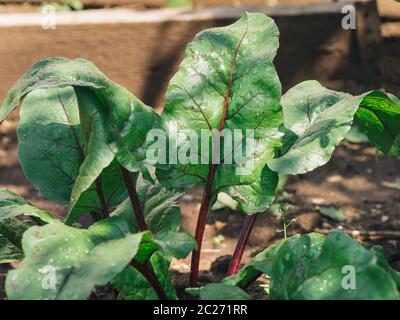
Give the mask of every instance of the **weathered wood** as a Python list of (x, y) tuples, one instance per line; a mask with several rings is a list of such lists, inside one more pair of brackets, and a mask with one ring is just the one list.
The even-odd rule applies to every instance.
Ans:
[(380, 18), (377, 11), (376, 2), (356, 2), (356, 14), (357, 24), (356, 28), (357, 32), (357, 41), (360, 48), (360, 55), (363, 68), (363, 72), (366, 78), (377, 78), (379, 84), (381, 76), (380, 64), (381, 50), (381, 45), (382, 41), (380, 27)]
[(400, 20), (400, 2), (393, 0), (377, 0), (377, 6), (379, 15), (380, 15), (383, 20)]
[(186, 45), (196, 33), (206, 28), (229, 24), (242, 15), (245, 10), (263, 12), (276, 19), (281, 35), (281, 45), (275, 61), (279, 75), (285, 89), (307, 79), (316, 79), (334, 89), (343, 89), (345, 82), (350, 80), (355, 82), (365, 80), (354, 30), (342, 30), (341, 25), (341, 8), (343, 4), (321, 4), (316, 5), (280, 6), (274, 8), (258, 7), (232, 8), (220, 8), (197, 10), (150, 10), (142, 12), (126, 10), (98, 10), (57, 14), (57, 28), (53, 30), (42, 30), (40, 13), (11, 14), (0, 14), (0, 102), (4, 99), (6, 92), (13, 84), (34, 62), (45, 57), (62, 56), (73, 58), (81, 57), (92, 61), (113, 80), (125, 86), (148, 104), (154, 106), (162, 106), (164, 99), (164, 94), (168, 81), (179, 65)]

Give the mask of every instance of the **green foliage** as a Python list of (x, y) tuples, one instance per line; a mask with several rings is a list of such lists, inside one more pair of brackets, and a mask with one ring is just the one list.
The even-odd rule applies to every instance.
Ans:
[[(278, 30), (273, 20), (261, 14), (249, 13), (231, 26), (209, 29), (199, 33), (186, 49), (186, 55), (179, 70), (171, 80), (167, 90), (167, 100), (162, 116), (166, 132), (176, 123), (176, 131), (192, 130), (200, 140), (201, 130), (214, 131), (214, 141), (217, 141), (218, 129), (243, 130), (242, 148), (246, 147), (247, 141), (246, 130), (253, 129), (256, 146), (250, 157), (245, 157), (242, 164), (236, 163), (224, 163), (217, 166), (211, 189), (214, 199), (219, 192), (224, 192), (239, 203), (240, 209), (247, 213), (262, 212), (272, 203), (278, 178), (265, 164), (273, 157), (275, 148), (280, 147), (281, 128), (283, 122), (280, 104), (281, 86), (272, 61), (278, 48)], [(233, 146), (221, 140), (220, 154), (214, 151), (212, 143), (204, 150), (199, 150), (192, 156), (198, 164), (171, 164), (158, 171), (158, 176), (162, 184), (176, 187), (189, 188), (195, 185), (206, 186), (209, 169), (216, 162), (203, 164), (205, 158), (215, 159), (219, 154), (221, 163), (225, 146), (232, 153)], [(190, 142), (178, 143), (178, 153), (187, 149)], [(248, 168), (249, 173), (238, 175), (237, 170)]]
[[(142, 263), (147, 260), (159, 249), (165, 256), (176, 256), (183, 259), (193, 248), (194, 240), (184, 234), (169, 234), (167, 238), (153, 239), (150, 232), (129, 234), (129, 226), (124, 220), (118, 217), (112, 218), (98, 222), (87, 230), (79, 229), (60, 224), (51, 224), (41, 227), (32, 227), (24, 235), (22, 242), (23, 249), (26, 256), (18, 269), (9, 272), (6, 285), (7, 294), (10, 299), (87, 299), (95, 285), (104, 285), (110, 281), (127, 267), (133, 258)], [(53, 268), (55, 280), (54, 288), (49, 288), (44, 285), (50, 275), (45, 272), (49, 268)], [(174, 242), (179, 242), (180, 246), (175, 250), (171, 250), (170, 245)]]
[(377, 147), (381, 151), (385, 154), (391, 156), (400, 156), (400, 128), (399, 124), (400, 118), (400, 102), (396, 97), (379, 91), (374, 91), (366, 95), (355, 115), (355, 121), (359, 127)]
[[(390, 274), (378, 264), (376, 255), (343, 233), (337, 232), (331, 232), (321, 246), (321, 242), (315, 246), (309, 237), (305, 236), (287, 241), (280, 249), (277, 255), (271, 276), (270, 297), (274, 299), (399, 299), (399, 294), (394, 281)], [(346, 267), (350, 267), (354, 272), (354, 287), (346, 287)], [(315, 251), (320, 251), (317, 255)]]
[[(177, 203), (177, 198), (182, 195), (181, 191), (175, 189), (165, 188), (154, 178), (155, 180), (154, 184), (146, 181), (141, 174), (136, 181), (136, 187), (139, 198), (143, 208), (143, 212), (147, 225), (154, 235), (164, 231), (178, 231), (180, 224), (180, 209)], [(125, 199), (122, 203), (115, 208), (111, 215), (116, 215), (121, 217), (127, 221), (132, 232), (136, 232), (138, 231), (136, 218), (132, 206), (130, 199)]]
[(297, 235), (279, 242), (260, 253), (255, 257), (235, 275), (224, 279), (223, 284), (245, 288), (262, 274), (266, 275), (270, 280), (269, 287), (270, 299), (288, 300), (351, 299), (400, 299), (400, 275), (388, 263), (381, 247), (375, 246), (369, 250), (342, 232), (332, 232), (326, 237), (316, 233), (312, 233), (301, 236)]
[(355, 114), (363, 97), (354, 97), (349, 94), (334, 91), (324, 88), (316, 81), (306, 81), (297, 85), (284, 94), (281, 101), (285, 126), (288, 130), (283, 139), (284, 143), (282, 148), (275, 159), (271, 160), (268, 164), (271, 169), (282, 174), (299, 174), (311, 171), (328, 162), (334, 150), (339, 143), (346, 135), (350, 129)]

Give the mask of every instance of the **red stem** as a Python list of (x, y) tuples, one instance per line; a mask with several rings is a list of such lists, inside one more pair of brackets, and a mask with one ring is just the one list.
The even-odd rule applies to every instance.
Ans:
[(227, 275), (228, 276), (234, 275), (238, 272), (241, 261), (252, 229), (257, 216), (256, 214), (252, 215), (248, 215), (244, 224), (240, 237), (238, 241), (231, 261)]
[(196, 250), (192, 251), (191, 268), (190, 287), (198, 287), (199, 266), (202, 242), (206, 224), (207, 215), (210, 209), (210, 205), (212, 196), (212, 187), (217, 168), (217, 161), (220, 151), (220, 141), (221, 133), (224, 127), (225, 122), (228, 109), (233, 81), (233, 77), (235, 70), (238, 55), (240, 47), (248, 31), (246, 28), (246, 31), (241, 38), (236, 48), (235, 53), (230, 72), (230, 77), (224, 101), (221, 120), (219, 126), (219, 133), (214, 145), (213, 156), (212, 161), (207, 180), (206, 187), (199, 213), (195, 234), (195, 238), (197, 246)]
[(126, 169), (122, 167), (121, 168), (122, 174), (126, 185), (131, 202), (135, 215), (139, 231), (143, 231), (148, 230), (148, 227), (144, 217), (143, 211), (140, 204), (140, 201), (135, 188), (133, 184), (131, 179), (130, 172)]
[(212, 194), (211, 196), (212, 184), (215, 176), (217, 165), (212, 163), (207, 180), (207, 186), (205, 191), (203, 195), (203, 198), (199, 213), (195, 234), (195, 238), (197, 247), (192, 254), (191, 264), (191, 268), (190, 287), (198, 287), (199, 266), (202, 242), (206, 224), (206, 220), (209, 210)]
[(138, 270), (146, 279), (150, 284), (161, 301), (162, 300), (168, 300), (168, 298), (166, 295), (164, 290), (156, 276), (155, 277), (154, 273), (150, 268), (143, 265), (139, 262), (137, 260), (133, 259), (131, 262), (131, 266), (132, 266)]

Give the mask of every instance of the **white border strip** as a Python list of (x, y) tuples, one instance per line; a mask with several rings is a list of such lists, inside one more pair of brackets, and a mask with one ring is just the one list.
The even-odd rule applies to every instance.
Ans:
[[(371, 0), (364, 0), (360, 1), (326, 3), (322, 4), (294, 5), (285, 5), (273, 7), (260, 6), (230, 7), (226, 7), (198, 9), (160, 9), (141, 11), (137, 11), (125, 9), (108, 9), (88, 10), (73, 12), (64, 12), (56, 13), (56, 17), (57, 25), (75, 25), (98, 24), (132, 24), (155, 23), (175, 21), (200, 21), (216, 19), (227, 19), (238, 18), (246, 11), (254, 11), (261, 12), (269, 16), (291, 16), (306, 15), (326, 13), (340, 13), (343, 6), (347, 4), (354, 4), (357, 2), (368, 2)], [(35, 26), (41, 26), (43, 16), (40, 11), (32, 13), (12, 13), (0, 14), (0, 27)]]

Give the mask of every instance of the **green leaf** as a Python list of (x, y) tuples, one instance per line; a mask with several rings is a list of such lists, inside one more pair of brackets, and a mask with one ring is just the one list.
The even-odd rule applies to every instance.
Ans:
[(133, 257), (142, 250), (141, 256), (149, 255), (157, 248), (156, 244), (151, 245), (151, 236), (149, 232), (129, 234), (129, 229), (125, 221), (116, 217), (99, 222), (86, 230), (78, 229), (61, 224), (51, 224), (41, 227), (32, 227), (24, 235), (22, 243), (25, 254), (25, 258), (18, 269), (9, 272), (6, 282), (6, 290), (9, 299), (87, 299), (95, 285), (104, 285), (125, 269)]
[[(272, 158), (276, 149), (281, 146), (281, 129), (283, 122), (280, 103), (281, 87), (273, 63), (278, 47), (278, 30), (273, 20), (260, 13), (247, 13), (240, 20), (229, 26), (204, 30), (196, 36), (186, 49), (186, 55), (178, 71), (169, 83), (166, 105), (162, 114), (165, 130), (169, 135), (170, 149), (177, 143), (178, 160), (176, 165), (172, 163), (172, 157), (168, 158), (169, 165), (160, 167), (157, 174), (162, 185), (189, 188), (195, 185), (205, 186), (207, 178), (212, 166), (216, 165), (215, 176), (211, 189), (214, 199), (219, 192), (224, 192), (239, 203), (240, 209), (246, 213), (254, 213), (264, 211), (273, 201), (278, 178), (265, 164)], [(219, 128), (235, 139), (235, 131), (240, 134), (239, 143), (234, 143), (225, 137), (221, 142), (220, 155), (221, 164), (212, 163), (214, 149), (211, 142), (212, 136), (216, 145)], [(230, 161), (229, 156), (242, 151), (243, 161), (234, 158)], [(245, 130), (254, 130), (254, 146), (250, 142), (251, 133)], [(176, 140), (173, 131), (176, 129), (181, 134)], [(209, 137), (201, 139), (202, 129)], [(248, 146), (249, 154), (243, 154)], [(193, 145), (204, 146), (197, 149)]]
[[(279, 250), (273, 267), (270, 286), (270, 299), (277, 299), (398, 299), (399, 295), (395, 283), (389, 273), (379, 265), (377, 257), (370, 251), (345, 234), (338, 232), (332, 232), (327, 237), (323, 244), (318, 243), (317, 249), (312, 250), (312, 242), (308, 236), (303, 236), (297, 239), (293, 238), (286, 242)], [(352, 277), (347, 270), (354, 270), (354, 287), (344, 287), (348, 280), (345, 276)]]
[(37, 208), (24, 199), (13, 192), (5, 188), (0, 190), (0, 264), (9, 262), (22, 260), (23, 254), (21, 243), (23, 233), (34, 224), (30, 221), (20, 221), (15, 217), (22, 216), (29, 216), (34, 219), (38, 219), (44, 223), (55, 223), (60, 222), (54, 218), (47, 212)]
[(46, 198), (61, 204), (65, 204), (69, 202), (72, 188), (79, 173), (79, 169), (84, 157), (84, 149), (80, 127), (79, 114), (75, 97), (72, 87), (61, 89), (44, 89), (33, 92), (24, 100), (20, 112), (20, 122), (17, 129), (18, 141), (18, 158), (25, 175), (37, 190)]
[(181, 259), (185, 258), (190, 252), (196, 248), (196, 242), (190, 234), (186, 232), (172, 232), (168, 231), (161, 233), (155, 237), (154, 241), (159, 245), (161, 251), (167, 256), (172, 256)]
[[(165, 231), (178, 231), (180, 224), (180, 207), (176, 199), (184, 193), (176, 189), (165, 188), (155, 180), (153, 184), (143, 178), (142, 173), (137, 179), (136, 184), (136, 188), (140, 202), (142, 206), (144, 217), (149, 229), (155, 235)], [(121, 217), (127, 221), (132, 232), (138, 232), (137, 223), (130, 199), (128, 198), (121, 203), (111, 214)]]
[(346, 220), (346, 216), (344, 215), (343, 211), (338, 209), (334, 207), (320, 207), (318, 209), (321, 214), (322, 215), (336, 221), (344, 221)]
[[(114, 278), (113, 283), (119, 292), (118, 299), (121, 300), (158, 300), (158, 296), (142, 274), (133, 267), (129, 265), (124, 271)], [(160, 282), (168, 298), (175, 301), (177, 298), (175, 290), (168, 272), (170, 263), (170, 260), (157, 251), (150, 257), (150, 264), (154, 271), (157, 278)]]
[[(25, 175), (42, 194), (46, 198), (61, 204), (68, 204), (72, 195), (75, 199), (70, 205), (67, 223), (72, 223), (81, 215), (88, 212), (102, 212), (102, 202), (99, 191), (107, 207), (120, 203), (127, 196), (119, 166), (116, 161), (110, 163), (114, 157), (105, 143), (105, 138), (97, 116), (88, 116), (84, 117), (86, 124), (91, 125), (87, 143), (85, 143), (81, 126), (77, 99), (74, 90), (70, 87), (58, 89), (42, 89), (31, 92), (23, 102), (20, 113), (20, 121), (17, 131), (19, 142), (18, 146), (19, 160)], [(89, 108), (91, 104), (87, 103), (82, 109)]]
[(377, 258), (377, 262), (379, 266), (380, 266), (390, 274), (397, 287), (397, 290), (400, 291), (400, 273), (392, 268), (389, 264), (386, 257), (382, 247), (380, 246), (374, 246), (371, 248), (371, 252), (374, 253)]
[(398, 125), (400, 120), (400, 103), (397, 98), (379, 91), (373, 91), (365, 96), (360, 105), (360, 107), (355, 115), (355, 121), (361, 130), (363, 132), (368, 136), (369, 140), (375, 144), (380, 151), (389, 156), (400, 156), (400, 126)]
[(93, 185), (102, 171), (111, 164), (114, 158), (124, 167), (133, 172), (137, 172), (143, 169), (147, 162), (146, 155), (146, 134), (151, 129), (160, 126), (160, 118), (150, 107), (146, 106), (124, 88), (108, 79), (91, 63), (82, 59), (72, 60), (64, 58), (48, 58), (40, 61), (34, 65), (20, 78), (9, 92), (0, 110), (0, 123), (4, 120), (12, 110), (16, 108), (30, 92), (40, 89), (61, 88), (73, 86), (78, 99), (80, 120), (82, 128), (86, 154), (72, 192), (70, 214), (84, 192)]
[(238, 287), (225, 284), (217, 283), (213, 283), (204, 286), (200, 288), (188, 288), (186, 291), (195, 296), (199, 296), (201, 300), (250, 300), (251, 298), (247, 293)]
[(268, 166), (273, 170), (282, 174), (302, 174), (313, 170), (327, 163), (336, 147), (339, 143), (346, 135), (350, 129), (353, 121), (353, 117), (357, 110), (363, 96), (358, 96), (354, 97), (348, 94), (334, 91), (324, 88), (315, 80), (303, 82), (290, 89), (287, 93), (283, 95), (281, 101), (285, 127), (289, 130), (286, 134), (284, 140), (284, 145), (276, 158), (268, 162)]
[(30, 216), (38, 218), (44, 222), (49, 223), (53, 223), (59, 221), (54, 218), (47, 212), (36, 207), (15, 193), (5, 188), (0, 189), (0, 220), (13, 218), (21, 215)]
[(18, 261), (22, 260), (24, 255), (22, 249), (21, 242), (23, 233), (34, 225), (31, 221), (20, 221), (15, 218), (10, 218), (8, 219), (0, 219), (0, 264), (4, 263), (8, 263), (14, 261)]
[[(82, 128), (83, 139), (85, 142), (85, 156), (79, 169), (79, 173), (72, 188), (69, 210), (67, 220), (67, 224), (72, 224), (83, 213), (87, 212), (90, 207), (101, 208), (100, 211), (108, 210), (109, 205), (116, 204), (122, 201), (126, 193), (122, 196), (125, 190), (123, 179), (118, 163), (114, 161), (115, 155), (111, 152), (109, 147), (106, 142), (106, 131), (105, 129), (107, 120), (99, 106), (101, 105), (94, 93), (85, 88), (75, 88)], [(116, 196), (119, 202), (115, 203), (109, 203), (112, 196)], [(92, 191), (91, 195), (83, 194), (87, 191)], [(105, 172), (107, 168), (110, 171), (107, 175)], [(104, 170), (105, 175), (101, 175)]]

